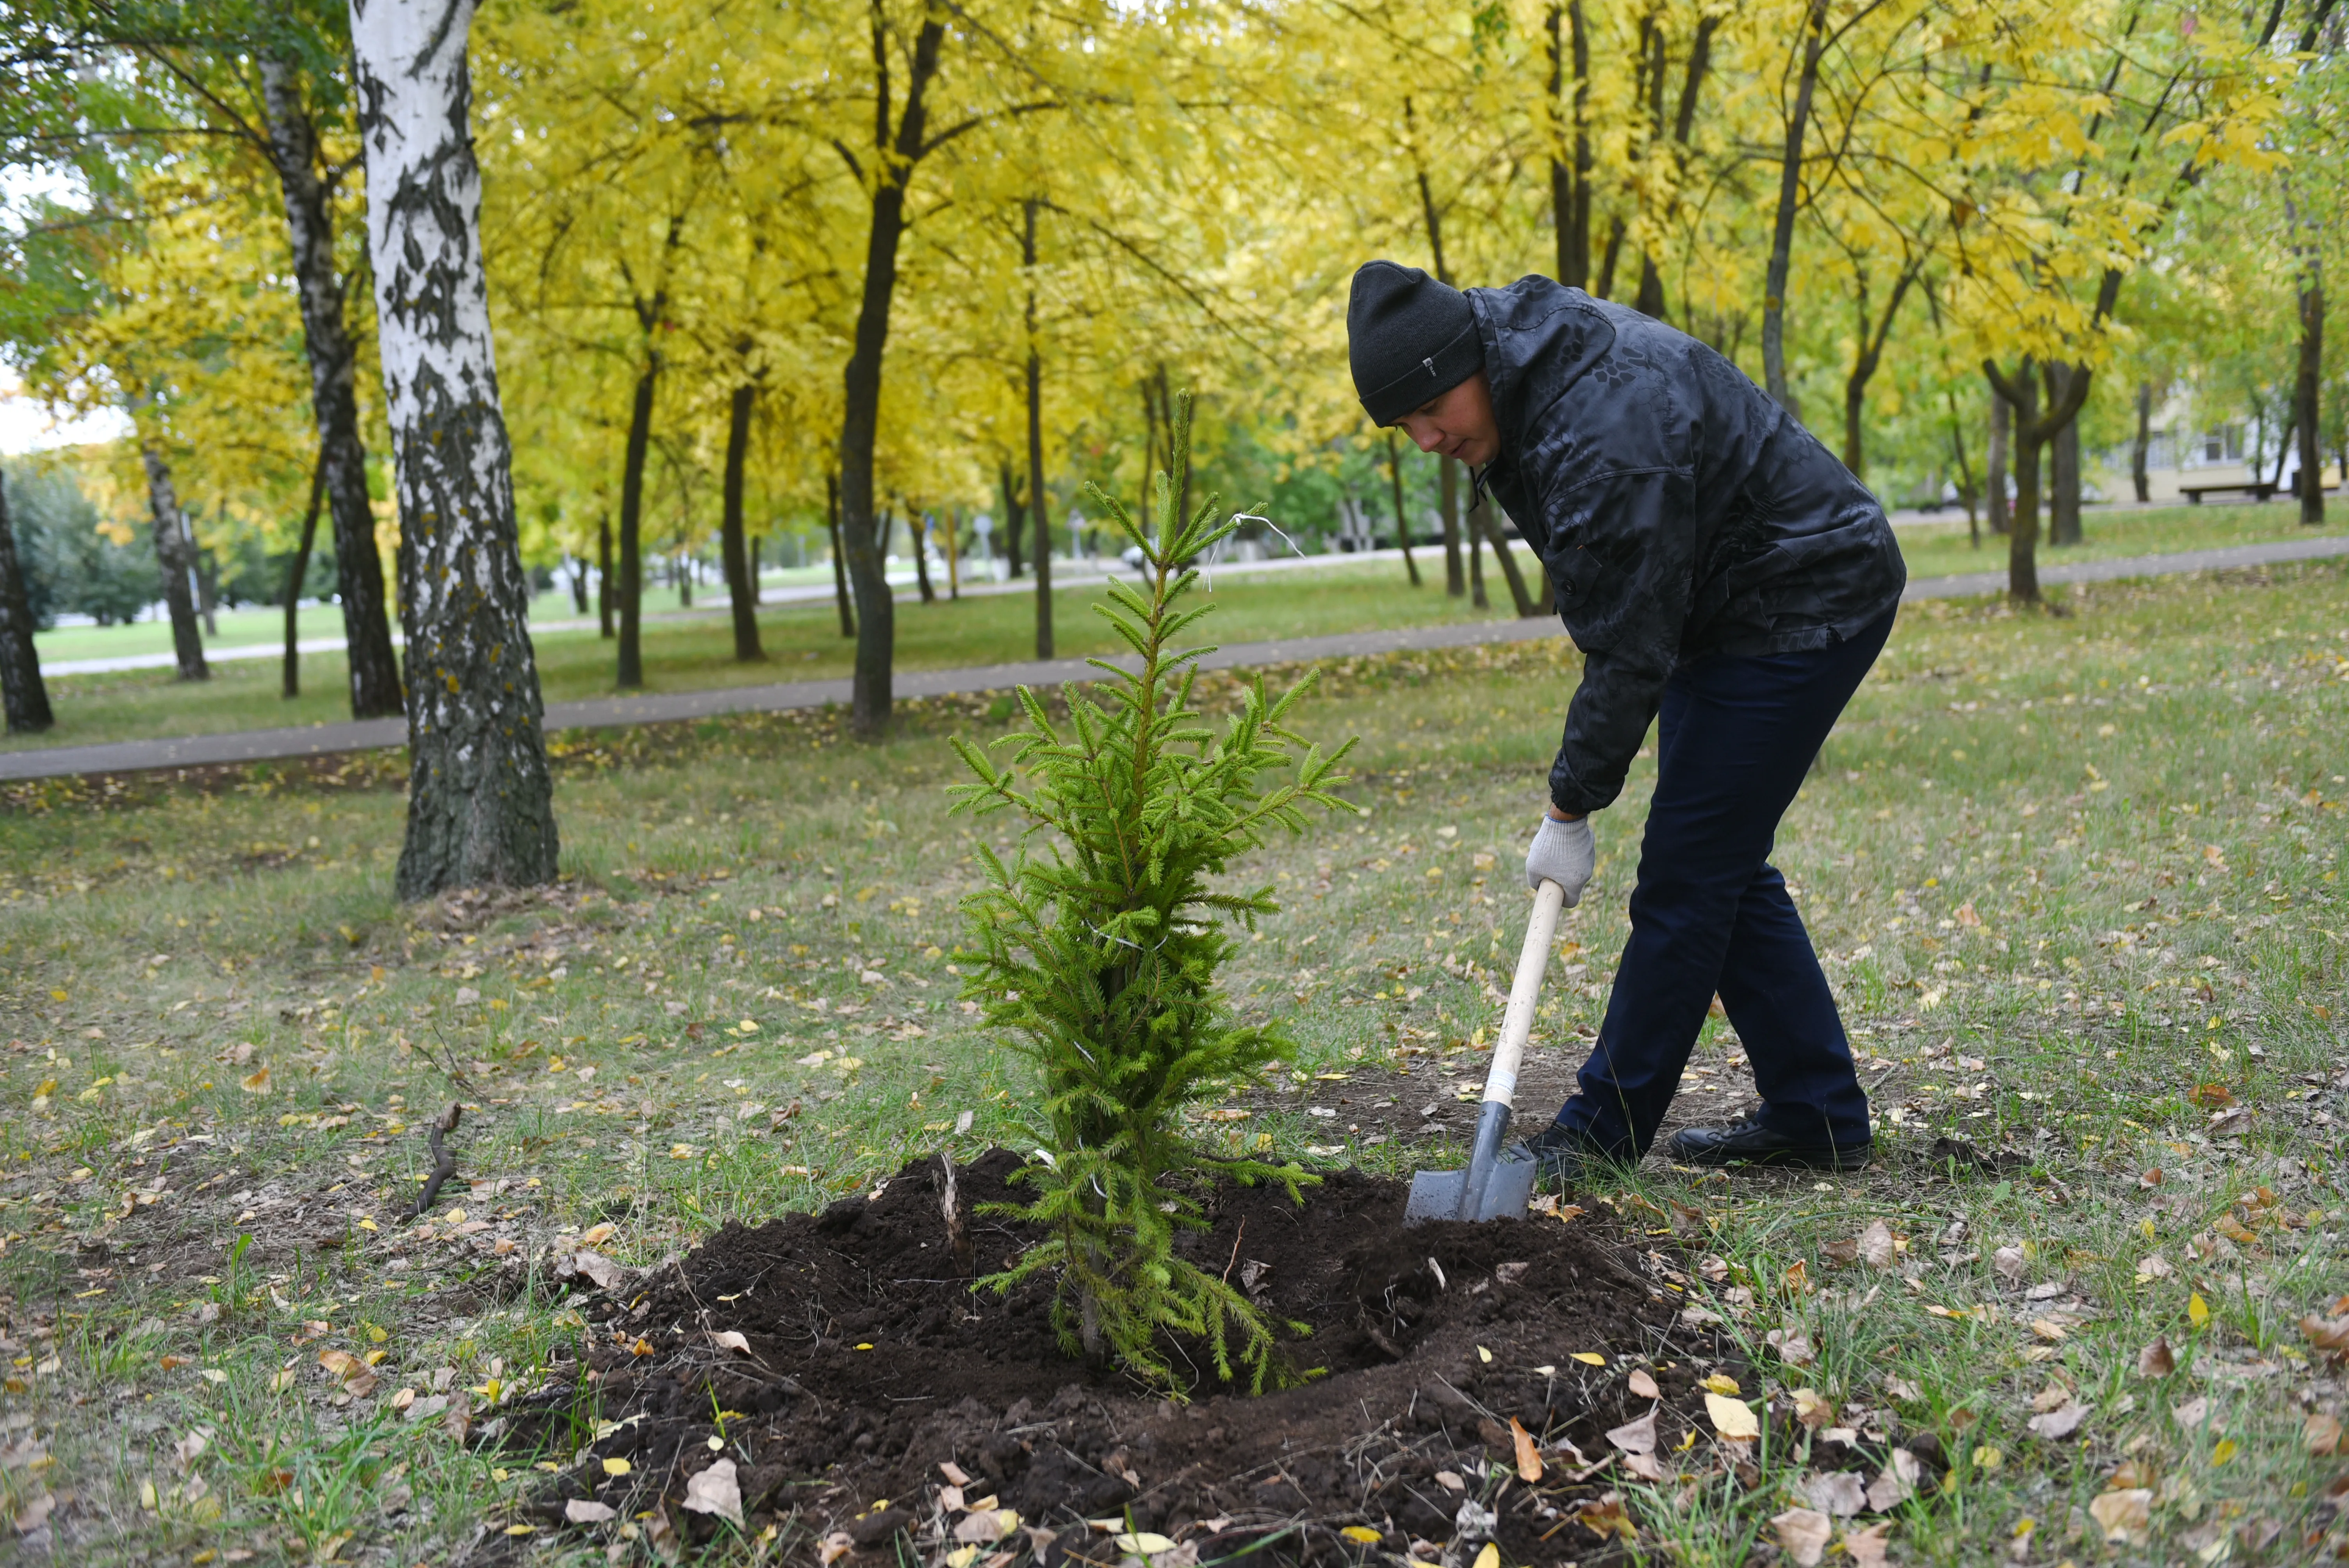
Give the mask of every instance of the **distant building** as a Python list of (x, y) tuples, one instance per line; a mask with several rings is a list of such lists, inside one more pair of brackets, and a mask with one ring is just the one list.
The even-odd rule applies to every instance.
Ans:
[[(2285, 432), (2273, 425), (2244, 420), (2181, 387), (2157, 407), (2151, 418), (2146, 460), (2149, 501), (2159, 505), (2204, 499), (2220, 503), (2250, 500), (2265, 486), (2271, 496), (2291, 496), (2298, 466), (2298, 441), (2295, 434), (2288, 449), (2279, 452)], [(2085, 487), (2096, 499), (2126, 500), (2133, 497), (2133, 440), (2103, 451)], [(2332, 453), (2323, 470), (2327, 489), (2337, 489), (2342, 481), (2341, 454)]]

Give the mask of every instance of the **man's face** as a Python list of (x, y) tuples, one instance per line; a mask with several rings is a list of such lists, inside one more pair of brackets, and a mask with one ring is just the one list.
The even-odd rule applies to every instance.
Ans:
[(1477, 468), (1492, 462), (1500, 453), (1500, 443), (1486, 374), (1482, 369), (1396, 422), (1423, 451), (1438, 453)]

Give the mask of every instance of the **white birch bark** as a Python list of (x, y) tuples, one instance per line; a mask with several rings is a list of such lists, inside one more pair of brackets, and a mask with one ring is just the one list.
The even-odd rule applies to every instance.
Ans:
[(507, 436), (499, 402), (479, 229), (480, 170), (471, 147), (467, 46), (473, 0), (351, 0), (351, 27), (383, 374), (402, 531), (398, 560), (411, 758), (409, 819), (396, 884), (403, 899), (481, 882), (524, 884), (553, 880), (558, 859), (540, 689), (527, 624), (528, 585), (518, 551)]

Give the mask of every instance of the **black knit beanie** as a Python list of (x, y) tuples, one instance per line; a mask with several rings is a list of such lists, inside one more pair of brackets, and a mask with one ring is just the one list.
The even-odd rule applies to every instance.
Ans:
[(1348, 316), (1350, 363), (1359, 398), (1375, 425), (1387, 426), (1468, 378), (1483, 366), (1483, 355), (1473, 311), (1463, 293), (1417, 269), (1378, 259), (1363, 264), (1353, 277)]

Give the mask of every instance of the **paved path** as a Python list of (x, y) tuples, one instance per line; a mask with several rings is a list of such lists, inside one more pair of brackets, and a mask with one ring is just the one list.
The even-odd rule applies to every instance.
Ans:
[[(302, 758), (404, 745), (405, 719), (384, 719), (88, 746), (55, 748), (0, 754), (0, 781)], [(840, 677), (750, 686), (610, 697), (549, 705), (545, 717), (549, 730), (604, 727), (815, 707), (850, 701), (851, 681)], [(1536, 640), (1562, 634), (1555, 618), (1464, 623), (1231, 645), (1201, 661), (1206, 668), (1242, 667), (1369, 655)], [(2349, 535), (2327, 535), (2272, 543), (2055, 565), (2041, 571), (2043, 584), (2092, 582), (2243, 567), (2349, 555)], [(896, 696), (948, 696), (1096, 679), (1102, 672), (1084, 659), (1065, 659), (897, 673)], [(2002, 571), (1911, 581), (1902, 600), (1979, 597), (2005, 588)]]

